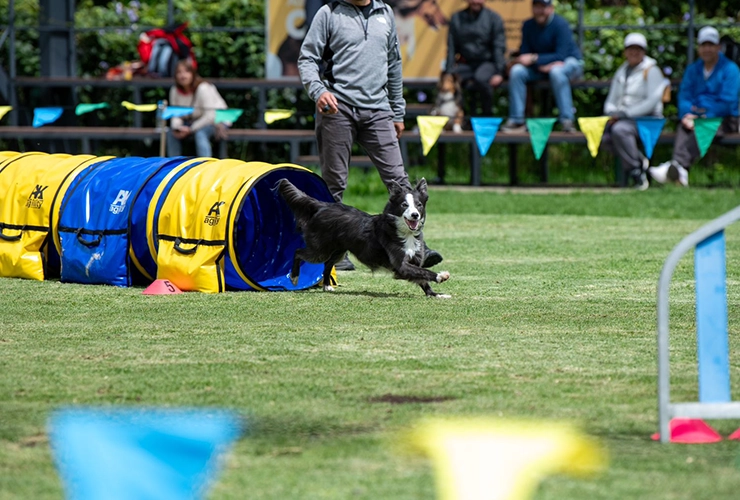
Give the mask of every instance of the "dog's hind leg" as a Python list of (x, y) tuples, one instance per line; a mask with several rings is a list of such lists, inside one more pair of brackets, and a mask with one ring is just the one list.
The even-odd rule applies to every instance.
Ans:
[(308, 249), (302, 248), (295, 250), (293, 264), (290, 277), (291, 283), (295, 286), (297, 286), (299, 278), (300, 272), (300, 267), (302, 262), (307, 260), (308, 255), (305, 255)]

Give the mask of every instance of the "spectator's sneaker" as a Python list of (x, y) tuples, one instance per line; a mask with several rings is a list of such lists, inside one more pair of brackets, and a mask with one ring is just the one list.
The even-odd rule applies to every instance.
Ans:
[(354, 271), (355, 267), (348, 257), (349, 256), (345, 254), (344, 259), (339, 262), (334, 266), (336, 271)]
[(688, 178), (688, 171), (682, 166), (676, 162), (671, 162), (668, 167), (667, 172), (667, 178), (674, 182), (688, 188), (689, 183)]
[(454, 125), (453, 123), (452, 131), (455, 133), (460, 133), (462, 132), (462, 128), (460, 124), (456, 123)]
[(523, 123), (517, 122), (509, 118), (505, 123), (500, 130), (503, 133), (521, 133), (526, 131), (526, 125)]
[(563, 132), (570, 133), (574, 132), (575, 130), (574, 124), (572, 120), (567, 119), (563, 119), (560, 123), (561, 123), (561, 128)]
[(648, 168), (648, 173), (653, 180), (662, 184), (666, 183), (668, 179), (667, 175), (671, 162), (665, 162), (657, 166)]
[(443, 258), (439, 252), (432, 250), (428, 248), (425, 248), (424, 262), (422, 266), (424, 268), (429, 268), (434, 266), (442, 262)]
[(634, 169), (632, 173), (632, 177), (634, 181), (634, 185), (633, 188), (638, 191), (643, 191), (649, 189), (649, 183), (645, 171), (641, 169)]

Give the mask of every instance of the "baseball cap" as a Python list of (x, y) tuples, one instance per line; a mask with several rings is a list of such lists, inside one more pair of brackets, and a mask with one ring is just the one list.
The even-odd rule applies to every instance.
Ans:
[(536, 3), (538, 3), (546, 5), (550, 5), (552, 4), (552, 0), (533, 0), (533, 4)]
[(624, 42), (624, 47), (627, 48), (631, 46), (638, 46), (644, 49), (647, 49), (647, 42), (645, 36), (639, 33), (630, 33), (625, 37)]
[(697, 40), (698, 44), (711, 43), (717, 45), (720, 43), (720, 37), (718, 32), (715, 28), (710, 26), (706, 26), (699, 30)]

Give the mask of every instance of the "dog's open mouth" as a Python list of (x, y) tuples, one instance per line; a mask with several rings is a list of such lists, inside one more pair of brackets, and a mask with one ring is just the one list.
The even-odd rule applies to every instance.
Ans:
[(421, 221), (418, 219), (415, 220), (404, 218), (404, 220), (410, 230), (415, 231), (419, 230), (421, 226)]

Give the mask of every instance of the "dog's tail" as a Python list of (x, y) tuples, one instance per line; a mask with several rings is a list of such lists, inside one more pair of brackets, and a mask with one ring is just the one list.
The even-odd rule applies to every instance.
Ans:
[(297, 188), (287, 179), (283, 178), (277, 182), (275, 188), (287, 204), (293, 213), (298, 223), (298, 227), (302, 226), (316, 214), (316, 213), (325, 203), (315, 199), (306, 194)]

